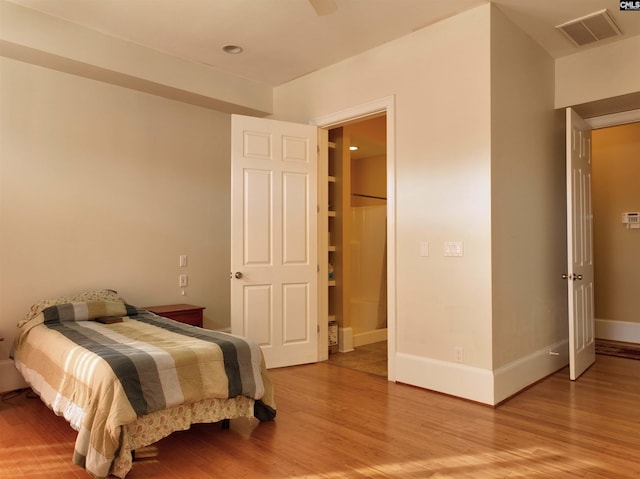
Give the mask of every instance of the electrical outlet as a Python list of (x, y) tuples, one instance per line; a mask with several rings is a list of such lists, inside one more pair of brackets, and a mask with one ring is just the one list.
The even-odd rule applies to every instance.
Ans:
[(182, 287), (187, 287), (188, 285), (188, 278), (186, 274), (182, 274), (184, 275), (179, 275), (179, 286)]
[(459, 362), (463, 362), (464, 353), (464, 349), (461, 347), (455, 347), (454, 349), (454, 353), (455, 361)]

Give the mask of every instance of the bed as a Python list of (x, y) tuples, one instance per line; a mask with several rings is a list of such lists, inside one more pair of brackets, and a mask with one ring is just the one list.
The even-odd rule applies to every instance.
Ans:
[(44, 300), (34, 305), (20, 324), (12, 354), (16, 366), (30, 386), (55, 413), (64, 417), (78, 433), (72, 460), (96, 477), (116, 476), (123, 479), (132, 467), (132, 451), (151, 444), (175, 431), (188, 429), (192, 423), (215, 422), (242, 417), (267, 421), (275, 419), (276, 411), (273, 390), (259, 345), (239, 337), (183, 324), (128, 304), (113, 290), (97, 290), (74, 296)]

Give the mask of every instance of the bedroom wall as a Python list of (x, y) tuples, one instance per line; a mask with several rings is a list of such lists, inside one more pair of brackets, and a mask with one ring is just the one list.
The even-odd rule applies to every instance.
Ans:
[[(554, 113), (554, 61), (494, 7), (487, 4), (425, 28), (403, 38), (281, 86), (275, 89), (274, 115), (280, 119), (304, 122), (391, 95), (395, 97), (396, 251), (397, 330), (396, 335), (396, 380), (492, 404), (562, 366), (567, 354), (550, 362), (548, 351), (566, 339), (566, 293), (561, 282), (556, 288), (550, 276), (563, 260), (563, 159), (558, 157), (559, 134)], [(464, 256), (455, 258), (443, 256), (443, 241), (463, 241)], [(529, 280), (507, 278), (516, 266), (533, 269)], [(429, 257), (419, 257), (421, 241), (429, 241)], [(517, 207), (523, 207), (532, 224), (517, 216)], [(462, 362), (455, 361), (455, 348), (463, 348)], [(503, 249), (507, 256), (497, 258)], [(513, 235), (519, 226), (525, 229)]]
[[(185, 302), (205, 306), (205, 326), (213, 329), (229, 327), (230, 115), (0, 57), (0, 297), (0, 334), (7, 338), (0, 345), (0, 363), (7, 359), (17, 323), (36, 300), (98, 288), (115, 288), (134, 306)], [(186, 296), (181, 296), (177, 278), (181, 272), (190, 275)], [(178, 267), (178, 255), (187, 254), (190, 262), (185, 270)]]
[[(568, 362), (567, 289), (561, 275), (566, 266), (566, 203), (563, 123), (558, 122), (554, 107), (554, 60), (547, 52), (517, 27), (497, 8), (493, 6), (491, 21), (491, 119), (492, 289), (493, 368), (495, 372), (496, 401), (508, 397), (519, 382), (521, 387), (560, 368)], [(559, 356), (549, 356), (549, 349), (559, 352)]]
[[(633, 100), (637, 104), (625, 109), (638, 108), (637, 103), (640, 99), (638, 95), (640, 91), (640, 63), (639, 59), (640, 45), (640, 35), (610, 44), (556, 59), (555, 102), (556, 109), (626, 95), (635, 95)], [(609, 113), (623, 111), (617, 110), (604, 112)]]
[[(396, 226), (396, 284), (397, 300), (396, 323), (396, 380), (486, 402), (492, 401), (492, 383), (490, 199), (490, 9), (487, 4), (415, 32), (402, 38), (281, 86), (275, 89), (274, 116), (279, 119), (303, 122), (391, 95), (395, 96)], [(464, 241), (464, 258), (443, 257), (443, 241)], [(430, 243), (430, 257), (420, 257), (420, 244), (423, 240)], [(454, 361), (454, 347), (464, 347), (464, 359), (461, 364)]]
[[(640, 37), (637, 36), (565, 57), (556, 60), (555, 103), (557, 108), (573, 106), (586, 118), (612, 113), (629, 112), (640, 107), (640, 65), (638, 53), (640, 49)], [(640, 329), (637, 319), (620, 321), (605, 316), (620, 314), (611, 310), (602, 311), (602, 307), (608, 301), (601, 296), (606, 293), (608, 286), (597, 280), (595, 284), (596, 322), (596, 337), (621, 341), (626, 340), (640, 342)], [(596, 267), (602, 271), (612, 267), (602, 265), (602, 253), (595, 258), (601, 265)], [(594, 208), (598, 207), (597, 200), (594, 195)], [(618, 296), (622, 290), (617, 290), (614, 294)], [(608, 251), (604, 255), (616, 254)], [(628, 319), (628, 313), (623, 313), (624, 317)], [(594, 231), (594, 235), (602, 234)]]

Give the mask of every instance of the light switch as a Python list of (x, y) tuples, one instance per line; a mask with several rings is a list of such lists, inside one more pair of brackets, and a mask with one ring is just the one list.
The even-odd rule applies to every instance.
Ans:
[(459, 241), (445, 241), (443, 251), (445, 257), (463, 257), (463, 242)]
[(426, 241), (422, 241), (420, 244), (420, 256), (424, 257), (428, 257), (429, 255), (429, 243)]
[(180, 255), (179, 258), (179, 266), (182, 267), (187, 267), (187, 255)]

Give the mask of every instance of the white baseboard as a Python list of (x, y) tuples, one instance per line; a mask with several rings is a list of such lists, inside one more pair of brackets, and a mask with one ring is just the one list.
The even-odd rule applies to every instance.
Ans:
[(338, 348), (339, 352), (349, 352), (354, 350), (353, 330), (351, 327), (343, 328), (339, 327), (338, 332)]
[(490, 370), (403, 353), (396, 353), (396, 381), (455, 396), (486, 404), (493, 405), (493, 376)]
[(620, 321), (600, 319), (595, 319), (595, 334), (596, 338), (606, 340), (627, 342), (640, 343), (640, 323)]
[(556, 343), (510, 363), (493, 371), (494, 379), (494, 404), (497, 404), (512, 396), (528, 386), (566, 366), (569, 362), (569, 354), (568, 339)]
[(385, 341), (387, 340), (387, 328), (383, 328), (374, 330), (368, 331), (360, 333), (355, 333), (353, 336), (353, 344), (355, 348), (361, 346), (375, 343)]
[(6, 392), (27, 387), (28, 386), (21, 375), (14, 366), (14, 360), (8, 359), (6, 360), (0, 360), (0, 392)]
[(568, 340), (563, 340), (510, 363), (493, 371), (471, 366), (400, 353), (396, 354), (396, 381), (490, 405), (495, 405), (534, 383), (560, 369), (568, 364)]

